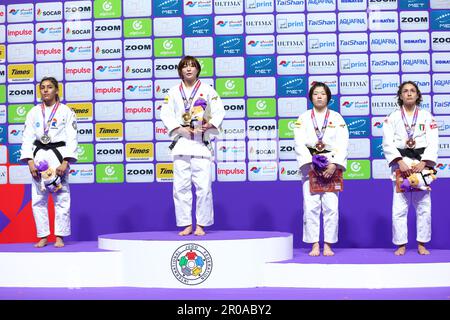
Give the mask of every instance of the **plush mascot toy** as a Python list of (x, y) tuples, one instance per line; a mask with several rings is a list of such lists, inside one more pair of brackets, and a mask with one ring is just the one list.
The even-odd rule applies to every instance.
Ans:
[(404, 179), (400, 187), (403, 191), (426, 190), (431, 191), (430, 185), (433, 181), (437, 179), (436, 175), (437, 171), (432, 168), (426, 168), (419, 173), (415, 173), (409, 176), (408, 178)]
[(48, 191), (53, 193), (59, 191), (62, 187), (61, 181), (61, 177), (57, 175), (56, 174), (55, 169), (49, 167), (47, 162), (48, 161), (44, 160), (43, 161), (37, 164), (36, 167), (39, 170), (41, 178), (41, 191), (43, 191), (48, 190)]

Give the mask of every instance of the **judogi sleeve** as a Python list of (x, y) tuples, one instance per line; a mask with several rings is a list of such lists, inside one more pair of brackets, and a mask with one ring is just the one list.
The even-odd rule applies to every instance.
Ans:
[(217, 130), (217, 132), (212, 132), (217, 134), (222, 130), (221, 125), (223, 120), (225, 116), (225, 110), (222, 102), (220, 97), (215, 90), (211, 88), (211, 90), (209, 100), (210, 107), (211, 113), (211, 117), (208, 122), (214, 126)]
[(427, 143), (427, 147), (426, 147), (422, 156), (422, 160), (429, 162), (430, 165), (435, 166), (437, 161), (439, 144), (438, 145), (439, 140), (438, 131), (438, 126), (435, 120), (431, 114), (427, 113), (427, 117), (425, 125)]
[(392, 161), (398, 158), (402, 158), (401, 154), (396, 147), (394, 142), (395, 124), (392, 118), (393, 118), (392, 114), (385, 118), (383, 125), (383, 136), (382, 145), (386, 160), (387, 160), (390, 166), (392, 165)]
[(78, 146), (77, 135), (77, 121), (75, 112), (69, 108), (65, 129), (66, 133), (66, 145), (61, 151), (64, 160), (66, 160), (72, 163), (76, 162), (78, 158), (78, 154), (77, 150)]
[(177, 120), (175, 110), (175, 104), (172, 92), (172, 90), (171, 89), (166, 97), (165, 97), (163, 105), (161, 110), (160, 117), (163, 123), (168, 130), (169, 131), (169, 135), (172, 136), (173, 134), (173, 130), (181, 126), (180, 125), (180, 124)]
[(348, 128), (345, 121), (341, 115), (335, 112), (336, 118), (336, 126), (337, 124), (336, 133), (336, 146), (333, 151), (334, 151), (334, 158), (333, 163), (337, 165), (341, 169), (345, 170), (347, 165), (348, 150), (349, 142), (349, 133)]
[(35, 114), (34, 109), (31, 109), (28, 113), (26, 117), (25, 125), (22, 140), (21, 152), (20, 161), (22, 162), (26, 162), (30, 159), (33, 159), (33, 144), (36, 138), (35, 135), (35, 130), (34, 126), (35, 118), (34, 120)]
[(300, 168), (305, 165), (312, 162), (312, 157), (310, 152), (306, 146), (307, 131), (305, 122), (301, 114), (295, 123), (294, 134), (295, 150), (297, 157), (298, 167)]

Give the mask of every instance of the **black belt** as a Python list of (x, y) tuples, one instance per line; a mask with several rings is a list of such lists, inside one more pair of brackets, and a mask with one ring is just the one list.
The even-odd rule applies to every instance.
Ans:
[(309, 151), (312, 156), (314, 155), (326, 153), (332, 152), (328, 150), (323, 149), (325, 150), (319, 151), (313, 148), (309, 147), (307, 147)]
[(421, 156), (424, 152), (425, 148), (419, 148), (415, 149), (407, 148), (405, 149), (397, 149), (403, 157), (407, 157), (413, 159), (417, 159), (415, 160), (421, 161)]
[(64, 141), (52, 143), (44, 144), (40, 141), (39, 140), (35, 140), (33, 144), (36, 146), (36, 147), (33, 153), (33, 157), (35, 157), (37, 152), (41, 149), (46, 150), (51, 150), (53, 151), (60, 162), (61, 163), (63, 162), (63, 158), (61, 154), (57, 148), (60, 147), (65, 146), (66, 144)]

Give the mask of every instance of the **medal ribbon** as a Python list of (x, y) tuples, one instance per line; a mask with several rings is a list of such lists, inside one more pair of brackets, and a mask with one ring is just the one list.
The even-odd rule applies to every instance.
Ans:
[(408, 135), (408, 139), (412, 139), (414, 132), (418, 115), (418, 108), (416, 105), (415, 111), (413, 117), (411, 126), (409, 126), (403, 107), (401, 109), (401, 113), (403, 122)]
[(311, 116), (314, 127), (317, 137), (319, 141), (322, 141), (323, 135), (324, 137), (325, 130), (327, 127), (330, 112), (328, 109), (325, 117), (324, 122), (322, 126), (321, 130), (319, 130), (317, 123), (316, 117), (315, 116), (314, 109), (312, 109)]
[(45, 108), (44, 103), (42, 103), (41, 108), (42, 113), (44, 122), (44, 135), (48, 135), (48, 133), (51, 121), (55, 114), (59, 106), (59, 102), (56, 102), (53, 108), (47, 121), (45, 121)]
[(186, 95), (183, 88), (183, 84), (181, 83), (179, 87), (180, 92), (183, 100), (185, 111), (186, 112), (188, 112), (192, 104), (194, 98), (201, 84), (201, 81), (199, 80), (198, 79), (191, 94), (189, 100), (187, 100)]

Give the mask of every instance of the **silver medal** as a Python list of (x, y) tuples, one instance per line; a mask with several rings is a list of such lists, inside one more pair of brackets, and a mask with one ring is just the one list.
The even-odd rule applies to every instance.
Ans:
[(47, 134), (45, 134), (41, 136), (40, 140), (43, 144), (47, 144), (50, 143), (51, 139), (50, 138)]

